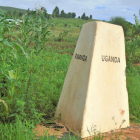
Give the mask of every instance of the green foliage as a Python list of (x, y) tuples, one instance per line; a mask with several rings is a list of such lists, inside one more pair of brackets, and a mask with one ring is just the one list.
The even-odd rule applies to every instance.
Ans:
[(132, 36), (132, 32), (131, 28), (129, 28), (126, 33), (126, 36), (130, 36), (128, 37)]
[(133, 40), (133, 42), (126, 42), (126, 53), (128, 56), (129, 61), (132, 61), (130, 62), (135, 64), (136, 63), (140, 63), (140, 46), (139, 48), (140, 44), (140, 40), (136, 41), (138, 40)]
[(7, 16), (12, 17), (12, 13), (9, 9), (9, 11), (7, 11)]
[(19, 12), (19, 17), (22, 17), (24, 13), (23, 12)]
[(140, 100), (140, 96), (139, 87), (138, 89), (140, 82), (140, 67), (134, 68), (132, 65), (129, 69), (129, 71), (127, 71), (127, 88), (129, 96), (129, 106), (130, 116), (130, 120), (135, 122), (139, 122), (140, 114), (139, 116), (140, 112), (139, 112), (140, 110), (140, 103), (139, 98)]
[(0, 124), (0, 131), (1, 129), (0, 133), (1, 139), (6, 140), (15, 139), (15, 140), (19, 139), (17, 140), (22, 140), (26, 139), (27, 140), (31, 140), (37, 138), (37, 135), (36, 137), (34, 133), (33, 135), (33, 130), (35, 127), (32, 120), (28, 121), (23, 121), (23, 122), (18, 118), (16, 118), (16, 123), (10, 124)]
[(140, 27), (138, 19), (137, 21), (137, 16), (133, 15), (135, 16), (135, 25), (132, 25), (128, 23), (125, 23), (125, 26), (127, 26), (127, 28), (131, 29), (131, 31), (130, 38), (126, 40), (126, 52), (128, 59), (131, 63), (140, 63), (140, 46), (139, 48), (140, 44)]
[[(35, 15), (33, 16), (38, 15), (39, 17), (39, 15), (41, 16), (43, 12), (43, 17), (48, 19), (48, 20), (52, 18), (52, 17), (55, 18), (74, 18), (76, 17), (76, 13), (72, 12), (65, 13), (63, 9), (60, 13), (59, 15), (59, 8), (56, 6), (52, 13), (53, 14), (48, 14), (46, 9), (43, 7), (42, 7), (39, 9), (35, 8), (35, 10), (30, 10), (29, 8), (26, 10), (15, 8), (10, 7), (9, 9), (6, 7), (4, 7), (0, 6), (1, 7), (3, 8), (1, 9), (6, 9), (7, 13), (8, 16), (11, 17), (22, 19), (20, 18), (25, 14), (29, 16), (31, 15)], [(92, 19), (92, 15), (90, 15), (90, 17), (86, 16), (82, 19), (89, 20), (87, 19)], [(80, 18), (80, 17), (81, 16), (77, 17)]]
[(136, 15), (134, 13), (135, 19), (135, 25), (130, 25), (128, 25), (128, 22), (127, 24), (128, 26), (130, 26), (130, 27), (132, 31), (131, 40), (135, 40), (136, 38), (137, 42), (140, 38), (140, 25)]
[(126, 33), (128, 29), (126, 25), (125, 26), (126, 21), (125, 18), (119, 17), (111, 17), (110, 21), (113, 25), (114, 24), (122, 26), (124, 33), (125, 37), (126, 35)]
[[(37, 57), (41, 51), (44, 48), (42, 48), (46, 41), (47, 36), (50, 36), (50, 31), (46, 28), (49, 27), (41, 22), (43, 22), (40, 17), (36, 17), (34, 20), (34, 17), (30, 17), (23, 16), (22, 20), (24, 24), (20, 24), (18, 31), (13, 32), (14, 29), (15, 31), (16, 25), (12, 25), (4, 22), (6, 18), (3, 12), (0, 13), (2, 15), (1, 20), (3, 23), (0, 22), (0, 53), (1, 51), (0, 59), (1, 63), (0, 64), (1, 65), (0, 72), (1, 89), (0, 94), (2, 98), (1, 103), (10, 105), (9, 110), (9, 114), (8, 119), (15, 117), (19, 115), (22, 121), (25, 118), (39, 119), (40, 115), (44, 115), (42, 112), (38, 113), (37, 108), (35, 109), (34, 99), (37, 99), (32, 96), (35, 92), (30, 93), (32, 77), (34, 69), (33, 66), (34, 66), (33, 59), (34, 59), (36, 55)], [(33, 49), (29, 48), (30, 42), (34, 43)], [(16, 34), (21, 34), (20, 39)], [(26, 115), (29, 113), (30, 111), (30, 115)], [(5, 117), (1, 119), (5, 120)], [(45, 69), (45, 67), (42, 68)], [(35, 95), (38, 96), (38, 94)], [(38, 87), (37, 85), (36, 88)], [(32, 117), (29, 116), (31, 115)]]
[[(0, 59), (1, 63), (0, 74), (0, 89), (1, 87), (0, 94), (2, 99), (0, 103), (0, 107), (2, 108), (2, 113), (0, 117), (4, 122), (10, 121), (14, 121), (17, 116), (23, 121), (25, 119), (30, 120), (34, 120), (35, 123), (39, 121), (43, 120), (43, 116), (48, 117), (52, 117), (59, 98), (63, 83), (67, 70), (71, 56), (66, 58), (66, 55), (61, 56), (53, 52), (46, 43), (47, 38), (52, 34), (48, 29), (50, 24), (47, 24), (47, 20), (42, 20), (42, 17), (39, 15), (34, 17), (34, 14), (29, 16), (23, 15), (22, 18), (23, 23), (19, 23), (20, 26), (18, 28), (15, 24), (13, 25), (3, 22), (0, 27), (1, 29), (1, 33), (0, 48), (1, 52)], [(61, 39), (68, 34), (68, 31), (65, 31), (60, 34)], [(1, 11), (2, 18), (1, 16), (1, 21), (5, 21), (6, 18), (4, 13)], [(7, 105), (7, 108), (4, 108), (4, 105)], [(33, 46), (29, 47), (32, 42)]]
[(64, 10), (62, 10), (59, 16), (52, 16), (55, 17), (68, 18), (75, 18), (76, 17), (76, 13), (72, 12), (65, 13)]
[(68, 12), (66, 17), (68, 18), (72, 18), (72, 13), (70, 12)]
[(60, 16), (61, 18), (65, 18), (66, 16), (66, 12), (65, 14), (64, 10), (62, 10)]
[[(88, 20), (89, 18), (89, 17), (85, 15), (85, 13), (83, 13), (83, 16), (82, 14), (81, 19)], [(91, 17), (90, 17), (91, 19), (93, 18)]]
[(56, 18), (54, 17), (59, 17), (59, 8), (58, 9), (57, 5), (53, 11), (52, 16), (53, 17)]
[(18, 18), (18, 13), (16, 9), (13, 13), (13, 17), (15, 18)]
[(72, 18), (75, 18), (76, 17), (76, 13), (72, 12)]
[(92, 15), (90, 15), (90, 19), (92, 19)]
[(28, 7), (28, 11), (27, 9), (26, 13), (21, 10), (22, 11), (16, 10), (12, 12), (10, 11), (11, 10), (7, 11), (7, 16), (21, 19), (24, 14), (27, 16), (35, 16), (33, 17), (38, 16), (40, 16), (43, 20), (44, 18), (51, 19), (51, 15), (47, 13), (47, 10), (43, 7), (39, 8), (41, 9), (30, 10)]
[(66, 14), (65, 13), (65, 18), (75, 18), (76, 17), (76, 13), (72, 12), (73, 13), (69, 12)]
[(66, 37), (68, 35), (68, 31), (64, 31), (60, 33), (58, 39), (58, 41), (62, 41), (64, 37)]
[(86, 16), (84, 12), (83, 15), (82, 14), (81, 19), (85, 19)]
[[(21, 53), (24, 53), (26, 56), (26, 54), (23, 48), (14, 42), (12, 40), (13, 35), (12, 28), (13, 28), (16, 26), (14, 25), (9, 24), (9, 22), (4, 22), (6, 19), (6, 15), (2, 10), (0, 13), (1, 18), (0, 16), (0, 54), (1, 52), (0, 59), (1, 63), (0, 64), (1, 69), (0, 70), (0, 75), (1, 87), (0, 97), (2, 97), (6, 98), (8, 95), (7, 91), (8, 92), (9, 92), (8, 85), (9, 82), (12, 82), (12, 86), (14, 83), (16, 88), (16, 85), (18, 88), (18, 85), (13, 77), (11, 79), (8, 75), (9, 69), (11, 69), (13, 64), (13, 61), (17, 62), (17, 57), (18, 53), (20, 50), (21, 48)], [(5, 99), (0, 101), (5, 105), (6, 105)], [(13, 90), (13, 87), (10, 88)], [(1, 22), (2, 20), (3, 22)]]
[(46, 9), (43, 7), (41, 7), (41, 11), (42, 11), (45, 18), (48, 18), (49, 14), (48, 14)]
[(21, 39), (16, 36), (18, 40), (22, 45), (25, 48), (29, 49), (28, 46), (30, 46), (31, 43), (35, 44), (34, 45), (33, 47), (37, 49), (35, 50), (39, 52), (42, 48), (43, 50), (42, 45), (43, 47), (46, 41), (47, 37), (47, 36), (51, 35), (51, 31), (48, 30), (48, 26), (49, 26), (42, 18), (42, 16), (36, 16), (35, 18), (33, 14), (32, 16), (28, 17), (29, 16), (24, 16), (22, 17), (23, 25), (21, 25), (20, 30), (21, 32), (20, 33), (22, 37), (21, 38)]

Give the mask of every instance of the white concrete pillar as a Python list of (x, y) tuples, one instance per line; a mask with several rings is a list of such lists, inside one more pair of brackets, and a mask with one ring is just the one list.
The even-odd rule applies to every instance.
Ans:
[[(93, 131), (93, 126), (96, 125), (97, 130), (103, 133), (111, 130), (112, 129), (119, 129), (120, 126), (123, 120), (127, 121), (120, 127), (123, 128), (129, 126), (129, 116), (128, 95), (126, 85), (126, 72), (125, 74), (126, 67), (124, 34), (123, 29), (121, 26), (111, 24), (99, 21), (93, 21), (95, 22), (90, 22), (83, 25), (81, 30), (77, 44), (67, 73), (61, 94), (56, 111), (55, 116), (57, 118), (61, 112), (61, 122), (73, 132), (73, 133), (82, 138), (90, 136), (89, 132), (87, 131), (87, 127), (91, 132), (91, 127)], [(114, 121), (113, 122), (112, 117), (115, 117), (115, 121), (117, 122), (117, 127)]]

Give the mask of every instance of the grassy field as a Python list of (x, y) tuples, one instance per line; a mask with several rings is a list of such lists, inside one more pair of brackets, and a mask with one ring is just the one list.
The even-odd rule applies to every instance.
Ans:
[[(1, 95), (0, 106), (0, 135), (3, 140), (28, 140), (35, 139), (35, 136), (32, 131), (35, 126), (36, 125), (42, 122), (46, 123), (45, 120), (53, 118), (61, 92), (65, 78), (77, 41), (81, 28), (84, 23), (93, 21), (95, 20), (69, 19), (65, 19), (57, 18), (48, 20), (40, 17), (29, 17), (23, 16), (23, 23), (18, 28), (14, 23), (10, 24), (6, 22), (0, 23), (0, 30), (1, 28), (0, 37), (0, 61), (1, 59), (0, 68), (0, 91)], [(139, 88), (140, 80), (140, 66), (134, 67), (133, 64), (140, 63), (140, 58), (139, 39), (135, 39), (134, 41), (125, 41), (126, 55), (126, 75), (127, 85), (129, 100), (130, 122), (135, 122), (139, 123), (140, 117), (140, 92)], [(126, 38), (130, 37), (132, 28), (127, 34)]]

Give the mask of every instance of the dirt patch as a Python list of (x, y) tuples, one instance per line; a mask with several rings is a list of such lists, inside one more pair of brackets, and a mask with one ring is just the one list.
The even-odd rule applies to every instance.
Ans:
[(138, 62), (137, 64), (133, 64), (133, 66), (140, 66), (140, 64)]
[[(67, 140), (69, 139), (69, 134), (71, 137), (75, 135), (73, 133), (69, 133), (69, 129), (62, 124), (63, 123), (57, 123), (59, 122), (55, 121), (52, 123), (37, 125), (36, 127), (33, 131), (33, 132), (37, 131), (38, 135), (37, 133), (38, 138), (36, 140), (40, 138), (42, 136), (45, 136), (45, 138), (48, 138), (45, 135), (45, 131), (49, 135), (48, 137), (52, 137), (51, 138), (55, 136), (56, 137), (59, 139), (62, 139), (63, 138)], [(140, 125), (138, 124), (131, 123), (129, 128), (125, 129), (114, 130), (114, 131), (112, 134), (110, 131), (106, 133), (102, 134), (101, 135), (101, 136), (106, 135), (106, 137), (102, 140), (111, 140), (112, 137), (115, 140), (122, 139), (126, 140), (127, 139), (136, 140), (140, 140)], [(77, 140), (89, 140), (95, 137), (96, 136), (91, 136), (93, 137), (87, 137), (82, 139), (77, 137)], [(47, 119), (46, 121), (48, 121)], [(48, 133), (47, 132), (48, 130)], [(116, 136), (117, 135), (119, 136)]]

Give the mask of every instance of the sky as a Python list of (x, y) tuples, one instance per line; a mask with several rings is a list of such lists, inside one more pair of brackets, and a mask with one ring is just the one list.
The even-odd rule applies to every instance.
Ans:
[(31, 11), (32, 10), (36, 8), (45, 7), (47, 11), (47, 13), (52, 14), (52, 12), (56, 6), (59, 8), (59, 11), (64, 10), (64, 12), (69, 13), (67, 12), (72, 12), (76, 13), (76, 17), (81, 16), (85, 11), (86, 16), (88, 16), (92, 15), (92, 18), (95, 19), (110, 21), (111, 17), (115, 17), (117, 16), (125, 18), (125, 19), (133, 24), (135, 24), (135, 20), (134, 13), (140, 20), (139, 16), (140, 4), (140, 0), (0, 0), (0, 6), (6, 6), (19, 8), (28, 10), (28, 7)]

